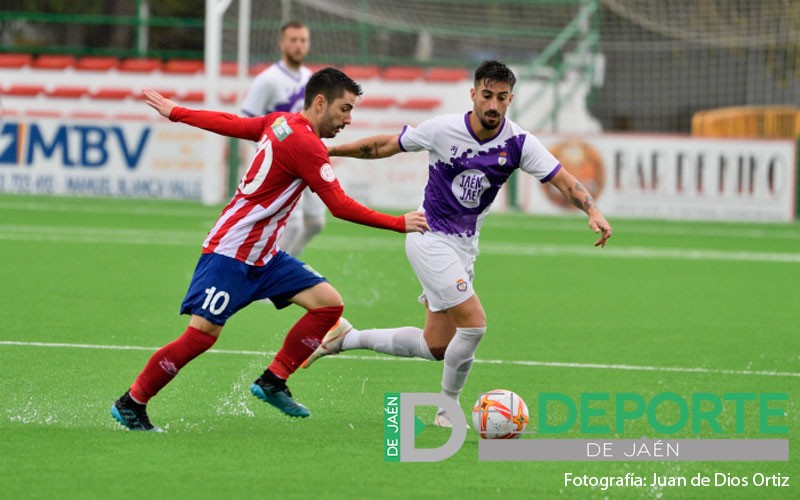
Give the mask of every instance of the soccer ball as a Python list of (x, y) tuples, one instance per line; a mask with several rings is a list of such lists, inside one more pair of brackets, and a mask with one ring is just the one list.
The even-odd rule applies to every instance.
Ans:
[(509, 390), (498, 389), (481, 394), (474, 406), (472, 416), (473, 426), (482, 439), (516, 439), (524, 432), (530, 420), (527, 406), (520, 396)]

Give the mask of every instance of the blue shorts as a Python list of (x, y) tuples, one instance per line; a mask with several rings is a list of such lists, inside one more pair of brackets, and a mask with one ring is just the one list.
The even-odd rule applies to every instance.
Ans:
[(254, 301), (269, 298), (278, 310), (290, 305), (289, 299), (300, 292), (327, 280), (309, 266), (280, 250), (265, 266), (252, 266), (229, 257), (213, 253), (202, 254), (198, 262), (190, 286), (181, 306), (180, 314), (191, 314), (200, 316), (217, 325), (224, 325), (228, 318)]

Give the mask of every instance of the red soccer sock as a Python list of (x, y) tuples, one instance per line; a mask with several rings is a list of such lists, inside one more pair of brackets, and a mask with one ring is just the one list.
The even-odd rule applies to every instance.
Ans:
[(343, 306), (317, 308), (309, 310), (290, 330), (286, 336), (282, 347), (270, 365), (269, 370), (280, 378), (286, 380), (298, 367), (316, 348), (326, 333), (334, 326), (341, 316), (344, 308)]
[(159, 349), (150, 359), (131, 387), (130, 394), (136, 401), (145, 404), (170, 382), (187, 363), (207, 350), (216, 342), (216, 338), (192, 327), (188, 327), (184, 333), (172, 342)]

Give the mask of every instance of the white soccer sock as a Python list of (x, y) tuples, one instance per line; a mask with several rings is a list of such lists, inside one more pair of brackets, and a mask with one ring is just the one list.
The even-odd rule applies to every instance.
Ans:
[(292, 256), (296, 256), (300, 253), (297, 252), (298, 246), (298, 239), (300, 238), (303, 231), (302, 221), (296, 221), (290, 218), (279, 241), (279, 246), (283, 251)]
[(457, 328), (456, 333), (446, 349), (444, 356), (444, 366), (442, 380), (442, 394), (447, 396), (457, 401), (469, 374), (476, 350), (486, 331), (486, 327), (475, 327), (471, 328)]
[(415, 327), (400, 327), (388, 329), (350, 330), (345, 337), (342, 346), (343, 351), (358, 349), (367, 349), (386, 354), (405, 357), (419, 357), (431, 360), (435, 360), (428, 347), (423, 336), (423, 330)]
[(303, 226), (296, 232), (292, 234), (292, 238), (287, 244), (285, 251), (294, 257), (299, 256), (307, 245), (313, 238), (315, 236), (320, 233), (325, 224), (310, 223), (307, 219)]
[(285, 227), (280, 246), (286, 253), (295, 257), (299, 256), (310, 241), (314, 237), (321, 232), (325, 225), (325, 219), (323, 214), (321, 217), (305, 217), (301, 220), (290, 220)]

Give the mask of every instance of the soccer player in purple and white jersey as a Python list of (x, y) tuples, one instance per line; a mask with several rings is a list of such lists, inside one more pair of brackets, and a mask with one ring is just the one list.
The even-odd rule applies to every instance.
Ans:
[[(466, 113), (441, 116), (425, 121), (415, 128), (406, 126), (399, 135), (380, 135), (329, 148), (329, 156), (345, 156), (369, 159), (384, 158), (405, 151), (429, 150), (429, 176), (421, 209), (425, 212), (430, 228), (425, 234), (409, 234), (406, 239), (406, 255), (424, 291), (419, 300), (427, 307), (424, 330), (410, 326), (387, 329), (355, 330), (344, 318), (327, 334), (320, 346), (304, 363), (305, 368), (322, 356), (354, 349), (367, 349), (388, 354), (444, 361), (442, 393), (457, 401), (466, 381), (478, 345), (486, 331), (486, 314), (473, 288), (474, 262), (478, 254), (478, 240), (482, 223), (499, 190), (514, 170), (519, 169), (555, 186), (572, 203), (587, 214), (589, 227), (600, 236), (594, 246), (604, 246), (612, 234), (612, 229), (583, 185), (560, 164), (538, 139), (504, 116), (512, 99), (516, 78), (508, 66), (496, 61), (485, 61), (476, 70), (471, 96), (474, 108)], [(441, 408), (435, 419), (435, 425), (448, 427), (453, 424)]]
[[(310, 31), (304, 24), (296, 21), (291, 21), (282, 26), (278, 44), (282, 55), (281, 60), (270, 66), (255, 77), (242, 104), (242, 114), (251, 117), (262, 116), (276, 111), (297, 112), (303, 110), (305, 87), (312, 73), (303, 63), (309, 51), (310, 43)], [(307, 189), (286, 225), (280, 244), (282, 250), (293, 256), (298, 256), (312, 238), (324, 229), (326, 208), (323, 202), (311, 190)]]

